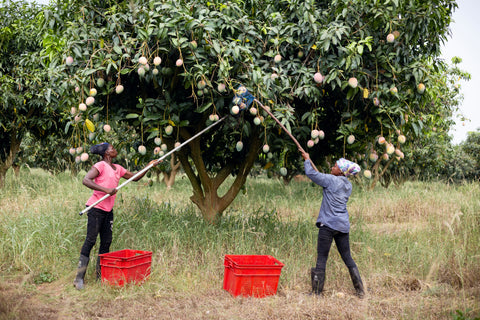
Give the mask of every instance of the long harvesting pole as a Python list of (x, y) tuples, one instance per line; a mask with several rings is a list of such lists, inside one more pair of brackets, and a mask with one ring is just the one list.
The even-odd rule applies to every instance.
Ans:
[[(274, 119), (287, 134), (293, 141), (296, 145), (298, 149), (301, 153), (306, 153), (297, 140), (285, 127), (271, 112), (268, 108), (263, 105), (259, 100), (252, 95), (244, 85), (240, 85), (236, 90), (235, 96), (233, 100), (233, 103), (238, 106), (242, 109), (246, 109), (251, 103), (255, 102), (265, 111), (266, 111), (269, 116)], [(319, 170), (313, 164), (313, 166), (317, 172)]]
[(297, 140), (284, 126), (271, 112), (271, 111), (262, 104), (259, 100), (255, 98), (254, 101), (262, 107), (280, 126), (287, 134), (293, 141), (297, 146), (299, 150), (304, 152), (304, 150), (301, 146)]
[[(171, 154), (198, 137), (210, 129), (223, 121), (227, 116), (225, 116), (220, 119), (204, 129), (185, 141), (184, 142), (153, 162), (148, 165), (140, 171), (124, 182), (120, 185), (116, 187), (117, 191), (136, 178), (145, 172)], [(105, 194), (104, 196), (91, 205), (80, 212), (79, 215), (82, 215), (87, 212), (92, 208), (109, 197), (110, 197), (110, 194)]]

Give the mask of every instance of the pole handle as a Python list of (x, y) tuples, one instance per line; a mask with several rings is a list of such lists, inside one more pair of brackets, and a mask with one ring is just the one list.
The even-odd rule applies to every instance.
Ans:
[[(297, 146), (299, 150), (300, 151), (304, 153), (305, 153), (305, 151), (301, 146), (297, 140), (284, 126), (270, 111), (270, 110), (263, 105), (259, 100), (255, 98), (254, 100), (274, 119), (287, 134), (293, 141)], [(318, 170), (315, 165), (311, 161), (313, 167), (317, 172)]]
[(293, 141), (297, 146), (300, 151), (305, 152), (297, 140), (284, 126), (271, 112), (271, 111), (262, 104), (259, 100), (255, 98), (255, 102), (259, 104), (280, 126), (287, 134)]

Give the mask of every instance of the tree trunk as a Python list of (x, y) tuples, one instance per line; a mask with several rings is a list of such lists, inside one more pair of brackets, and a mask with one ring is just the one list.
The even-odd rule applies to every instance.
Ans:
[(69, 161), (69, 164), (68, 164), (70, 171), (72, 177), (76, 177), (78, 174), (78, 169), (76, 165), (75, 161)]
[(20, 149), (20, 145), (21, 139), (18, 139), (15, 131), (11, 133), (10, 144), (10, 149), (6, 155), (4, 160), (0, 158), (0, 188), (3, 188), (5, 186), (5, 182), (6, 174), (9, 168), (12, 167), (15, 158)]
[(168, 190), (174, 185), (175, 179), (176, 176), (180, 168), (181, 164), (175, 156), (175, 153), (172, 153), (170, 161), (171, 171), (169, 172), (164, 171), (163, 174), (163, 180), (166, 185)]
[(14, 171), (15, 177), (18, 178), (20, 174), (20, 170), (21, 166), (19, 165), (13, 164), (12, 167)]
[(8, 167), (5, 167), (3, 163), (4, 162), (0, 163), (0, 188), (3, 188), (5, 185), (6, 172), (8, 171)]
[(284, 185), (289, 185), (292, 179), (300, 173), (296, 170), (292, 170), (288, 170), (288, 171), (286, 176), (282, 176), (282, 178)]
[[(370, 190), (373, 190), (375, 187), (377, 182), (381, 180), (384, 176), (390, 164), (393, 162), (394, 158), (392, 156), (387, 163), (384, 167), (382, 171), (382, 172), (379, 173), (379, 166), (381, 161), (382, 161), (381, 157), (379, 157), (373, 167), (372, 170), (374, 178), (374, 179), (371, 185), (370, 186)], [(385, 186), (388, 187), (388, 186), (389, 185)]]
[(183, 168), (193, 187), (193, 194), (190, 198), (193, 203), (199, 208), (204, 219), (211, 224), (215, 224), (219, 222), (224, 211), (234, 200), (244, 184), (260, 151), (262, 142), (258, 134), (251, 134), (248, 145), (250, 146), (244, 162), (241, 164), (233, 182), (230, 187), (224, 195), (220, 197), (217, 192), (220, 186), (235, 169), (233, 165), (228, 165), (222, 168), (215, 176), (211, 177), (207, 171), (205, 164), (202, 158), (202, 151), (200, 145), (200, 139), (193, 140), (189, 145), (190, 149), (190, 156), (197, 173), (196, 174), (186, 153), (179, 152), (178, 156)]

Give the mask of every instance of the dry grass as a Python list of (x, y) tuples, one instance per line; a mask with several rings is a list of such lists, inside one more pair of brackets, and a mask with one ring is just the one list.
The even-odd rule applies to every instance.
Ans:
[(433, 319), (452, 319), (450, 313), (453, 304), (457, 306), (466, 303), (478, 306), (478, 291), (465, 292), (466, 297), (460, 297), (449, 287), (421, 290), (416, 287), (412, 288), (410, 279), (388, 281), (382, 275), (380, 279), (373, 279), (368, 295), (365, 299), (361, 300), (352, 295), (350, 290), (328, 290), (323, 297), (312, 297), (299, 290), (284, 289), (280, 288), (277, 295), (260, 299), (239, 297), (235, 298), (217, 287), (205, 288), (191, 292), (168, 292), (153, 294), (148, 291), (149, 286), (139, 287), (127, 287), (113, 292), (108, 288), (90, 286), (88, 290), (95, 292), (95, 298), (90, 294), (73, 291), (67, 283), (42, 285), (32, 294), (26, 294), (13, 284), (1, 287), (2, 292), (9, 297), (7, 303), (0, 304), (0, 310), (6, 306), (15, 317), (4, 319), (286, 319)]
[[(199, 243), (199, 248), (186, 251), (179, 237), (166, 247), (156, 247), (152, 259), (152, 275), (143, 285), (115, 288), (93, 281), (93, 269), (89, 266), (86, 291), (76, 291), (71, 284), (73, 278), (76, 253), (67, 252), (73, 248), (77, 251), (84, 237), (83, 224), (78, 221), (76, 209), (65, 212), (65, 208), (81, 208), (83, 202), (90, 194), (78, 181), (74, 183), (66, 177), (56, 180), (50, 177), (41, 177), (38, 182), (32, 180), (26, 185), (18, 186), (0, 195), (0, 223), (8, 226), (12, 217), (28, 217), (36, 221), (44, 215), (67, 214), (72, 216), (69, 223), (82, 229), (75, 232), (73, 243), (65, 243), (66, 253), (56, 261), (57, 276), (52, 283), (35, 284), (34, 279), (38, 271), (31, 266), (25, 267), (15, 261), (8, 265), (6, 260), (0, 263), (0, 319), (270, 319), (454, 319), (452, 313), (459, 309), (471, 319), (480, 316), (480, 251), (478, 245), (479, 236), (480, 188), (478, 184), (451, 186), (434, 183), (408, 183), (399, 188), (377, 189), (373, 192), (367, 192), (357, 185), (349, 205), (352, 222), (352, 251), (368, 290), (367, 297), (362, 300), (356, 298), (346, 269), (334, 247), (329, 258), (325, 291), (323, 297), (312, 297), (307, 294), (310, 289), (308, 267), (314, 255), (314, 236), (306, 242), (312, 252), (299, 253), (306, 256), (303, 262), (295, 260), (298, 252), (281, 253), (287, 262), (282, 272), (277, 294), (262, 299), (234, 297), (222, 289), (223, 275), (223, 261), (214, 247)], [(312, 187), (308, 182), (295, 181), (288, 188), (278, 181), (272, 184), (261, 180), (248, 180), (246, 192), (237, 198), (226, 215), (240, 215), (259, 211), (259, 206), (275, 209), (284, 221), (309, 221), (313, 224), (321, 201), (320, 190)], [(189, 192), (179, 191), (189, 184), (180, 177), (175, 187), (168, 193), (162, 188), (149, 188), (142, 184), (133, 185), (118, 198), (119, 211), (130, 210), (136, 199), (149, 196), (155, 203), (169, 202), (179, 211), (189, 207)], [(245, 229), (256, 239), (264, 240), (257, 230)], [(162, 233), (180, 231), (159, 229), (158, 236)], [(71, 192), (74, 196), (64, 195), (67, 185)], [(135, 242), (137, 238), (127, 238), (124, 243)], [(10, 257), (10, 252), (1, 252), (2, 257)], [(61, 220), (57, 232), (69, 232), (60, 230)], [(48, 256), (42, 263), (48, 264)]]

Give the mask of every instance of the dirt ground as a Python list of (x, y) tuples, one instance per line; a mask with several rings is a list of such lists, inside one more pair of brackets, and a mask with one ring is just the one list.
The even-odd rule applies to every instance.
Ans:
[[(27, 320), (68, 319), (254, 319), (423, 319), (454, 319), (452, 312), (458, 309), (472, 309), (474, 313), (480, 311), (480, 288), (464, 290), (460, 293), (448, 287), (431, 288), (414, 279), (392, 280), (391, 285), (385, 286), (384, 278), (382, 286), (375, 283), (369, 286), (366, 298), (360, 299), (353, 295), (353, 288), (341, 288), (337, 291), (332, 283), (321, 298), (307, 295), (308, 288), (279, 288), (277, 294), (263, 298), (234, 297), (221, 288), (212, 288), (198, 292), (170, 292), (163, 294), (147, 292), (140, 287), (115, 290), (107, 288), (99, 283), (92, 284), (83, 291), (76, 291), (69, 281), (56, 281), (49, 284), (35, 285), (31, 284), (24, 278), (2, 280), (0, 284), (0, 320), (9, 319)], [(94, 299), (88, 289), (99, 291)], [(471, 319), (476, 315), (470, 314)]]

